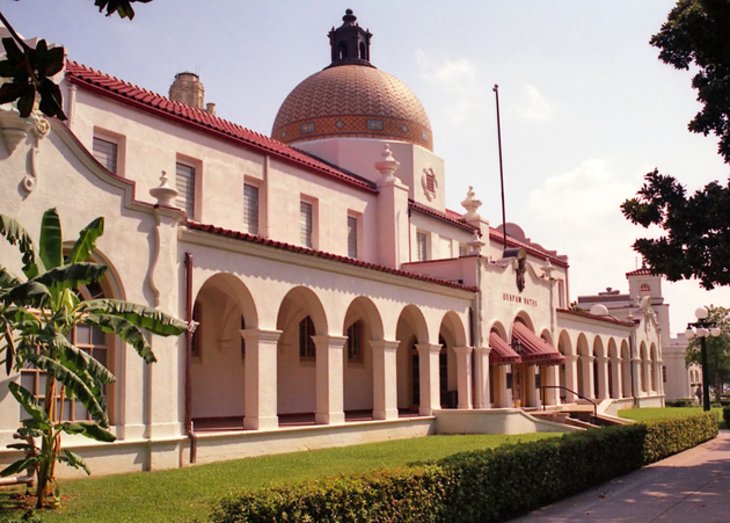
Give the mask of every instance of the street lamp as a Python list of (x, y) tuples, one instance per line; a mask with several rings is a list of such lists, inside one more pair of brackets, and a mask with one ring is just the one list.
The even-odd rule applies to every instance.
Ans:
[(709, 336), (718, 337), (722, 331), (715, 322), (707, 320), (708, 316), (708, 310), (704, 307), (700, 307), (695, 310), (695, 315), (698, 321), (688, 323), (685, 333), (686, 339), (689, 341), (696, 337), (700, 337), (701, 351), (702, 383), (703, 392), (702, 401), (704, 411), (710, 411), (710, 405), (708, 371), (707, 354), (706, 343), (705, 339)]

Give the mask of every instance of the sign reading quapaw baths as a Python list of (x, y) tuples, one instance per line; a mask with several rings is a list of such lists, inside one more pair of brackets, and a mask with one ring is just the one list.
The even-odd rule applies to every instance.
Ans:
[(528, 306), (537, 307), (539, 302), (536, 299), (524, 297), (510, 293), (504, 292), (502, 296), (503, 301), (514, 303), (523, 304)]

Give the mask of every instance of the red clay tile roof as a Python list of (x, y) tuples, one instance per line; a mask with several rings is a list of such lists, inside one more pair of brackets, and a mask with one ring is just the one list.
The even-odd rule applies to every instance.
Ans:
[(634, 326), (634, 322), (629, 320), (622, 320), (617, 318), (613, 316), (597, 316), (585, 311), (579, 311), (570, 309), (558, 308), (557, 312), (581, 317), (594, 320), (601, 321), (614, 324), (623, 326), (630, 327)]
[[(542, 259), (549, 260), (555, 265), (566, 268), (569, 266), (567, 256), (563, 255), (558, 255), (556, 251), (549, 251), (539, 245), (529, 242), (523, 242), (516, 239), (511, 236), (507, 235), (507, 245), (511, 247), (521, 247), (526, 249), (527, 253)], [(501, 229), (490, 227), (490, 240), (498, 241), (501, 245), (503, 241), (504, 235)]]
[(435, 210), (409, 199), (409, 209), (411, 209), (441, 221), (458, 227), (472, 233), (479, 232), (479, 229), (471, 225), (464, 222), (459, 214), (452, 211), (447, 211), (444, 213), (440, 213), (439, 211)]
[(478, 292), (478, 287), (467, 286), (454, 282), (408, 272), (379, 265), (335, 254), (273, 240), (241, 232), (210, 225), (187, 221), (185, 225), (190, 229), (231, 238), (236, 240), (250, 242), (274, 248), (330, 260), (390, 274), (471, 292)]
[(650, 269), (649, 269), (642, 267), (642, 268), (629, 272), (626, 273), (626, 276), (640, 276), (651, 275), (653, 274)]
[(258, 150), (286, 162), (296, 164), (318, 174), (326, 176), (369, 192), (377, 192), (376, 185), (372, 182), (329, 165), (299, 150), (239, 125), (183, 103), (173, 101), (168, 98), (73, 61), (67, 59), (66, 68), (66, 78), (72, 83), (131, 106), (165, 117), (198, 129)]

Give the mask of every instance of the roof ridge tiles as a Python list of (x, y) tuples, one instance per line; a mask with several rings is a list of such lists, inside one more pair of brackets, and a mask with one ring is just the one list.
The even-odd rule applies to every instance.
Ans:
[(199, 127), (210, 132), (214, 132), (243, 143), (249, 146), (261, 149), (282, 159), (302, 165), (314, 170), (321, 174), (370, 192), (377, 192), (377, 186), (368, 180), (355, 176), (335, 166), (327, 164), (312, 156), (264, 134), (247, 128), (242, 125), (212, 114), (205, 110), (174, 101), (157, 92), (140, 87), (132, 83), (67, 58), (66, 67), (66, 75), (69, 81), (94, 88), (103, 94), (107, 94), (132, 104), (137, 104), (154, 112), (159, 112)]

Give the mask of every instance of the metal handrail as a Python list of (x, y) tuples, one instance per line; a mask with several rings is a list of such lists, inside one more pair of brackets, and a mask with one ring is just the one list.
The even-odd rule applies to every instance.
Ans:
[(545, 389), (551, 388), (552, 389), (559, 389), (564, 390), (573, 394), (579, 398), (585, 400), (589, 402), (593, 405), (593, 414), (594, 418), (597, 418), (597, 403), (591, 399), (586, 397), (575, 391), (563, 386), (555, 385), (543, 385), (540, 387), (541, 389), (543, 411), (546, 409), (545, 400)]

